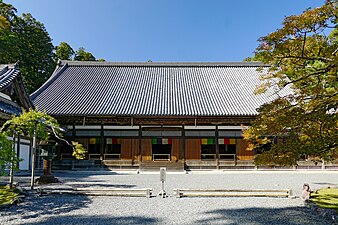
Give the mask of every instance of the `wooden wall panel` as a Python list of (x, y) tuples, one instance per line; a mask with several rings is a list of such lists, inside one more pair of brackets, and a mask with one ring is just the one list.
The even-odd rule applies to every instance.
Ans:
[(187, 160), (192, 159), (201, 159), (201, 153), (200, 155), (201, 149), (201, 144), (200, 139), (186, 139), (186, 145), (185, 143), (186, 149), (186, 158)]
[(246, 148), (248, 144), (248, 142), (242, 139), (236, 139), (236, 148), (237, 156), (239, 160), (253, 160), (253, 151), (250, 151), (246, 150)]
[(142, 151), (142, 161), (148, 161), (152, 160), (152, 144), (151, 139), (142, 139), (141, 143)]
[(172, 160), (175, 161), (179, 159), (180, 143), (180, 139), (172, 139)]
[(121, 156), (120, 156), (122, 160), (126, 160), (131, 159), (132, 144), (132, 140), (130, 139), (118, 139), (118, 143), (121, 144)]
[(132, 148), (131, 156), (133, 160), (137, 160), (139, 155), (139, 139), (131, 139), (132, 143), (132, 147), (131, 150)]

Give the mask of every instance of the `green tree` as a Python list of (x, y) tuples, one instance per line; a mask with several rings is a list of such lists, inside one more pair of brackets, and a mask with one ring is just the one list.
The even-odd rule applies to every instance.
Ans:
[(12, 21), (15, 16), (16, 10), (12, 5), (3, 3), (2, 0), (0, 0), (0, 30), (3, 29), (10, 29), (11, 25), (10, 21)]
[[(50, 132), (59, 140), (67, 143), (72, 146), (73, 150), (73, 155), (78, 159), (82, 159), (85, 157), (86, 151), (82, 145), (76, 142), (72, 142), (72, 145), (61, 137), (61, 132), (59, 128), (59, 125), (56, 119), (46, 114), (46, 113), (31, 109), (27, 112), (23, 112), (20, 116), (16, 116), (9, 120), (4, 123), (2, 130), (5, 131), (4, 137), (8, 136), (17, 135), (29, 136), (31, 139), (36, 136), (37, 140), (33, 143), (33, 147), (38, 141), (48, 141), (50, 138)], [(44, 183), (57, 182), (57, 179), (51, 175), (51, 158), (45, 158), (44, 163), (44, 174), (39, 178), (39, 182)], [(31, 183), (31, 187), (33, 189), (34, 181), (32, 178)], [(34, 165), (34, 161), (32, 159), (32, 165)], [(32, 168), (32, 173), (34, 176), (34, 171)], [(11, 162), (13, 161), (13, 158), (10, 158)], [(9, 152), (6, 147), (6, 152)], [(1, 142), (1, 135), (0, 140)], [(10, 180), (13, 181), (13, 179)]]
[[(48, 141), (50, 138), (51, 133), (50, 130), (51, 127), (58, 128), (59, 125), (56, 119), (46, 113), (31, 109), (27, 112), (25, 112), (18, 116), (13, 117), (12, 119), (5, 122), (2, 128), (8, 136), (12, 136), (15, 130), (17, 134), (33, 138), (35, 128), (37, 135), (37, 139), (41, 141), (41, 140)], [(84, 159), (86, 151), (84, 149), (82, 145), (77, 143), (78, 142), (73, 142), (72, 146), (73, 148), (73, 155), (78, 159)], [(59, 128), (53, 130), (55, 136), (61, 141), (66, 141), (62, 139), (62, 133)]]
[[(323, 6), (313, 9), (308, 9), (301, 14), (287, 17), (283, 23), (283, 27), (259, 39), (260, 44), (255, 53), (254, 57), (271, 66), (267, 71), (262, 70), (262, 79), (265, 83), (257, 89), (257, 93), (261, 93), (269, 89), (274, 91), (279, 98), (272, 102), (261, 107), (257, 118), (249, 129), (244, 132), (244, 138), (250, 141), (249, 149), (259, 148), (266, 144), (271, 145), (271, 149), (256, 157), (255, 164), (284, 165), (295, 165), (300, 158), (310, 156), (323, 160), (332, 160), (338, 158), (338, 63), (338, 42), (337, 19), (338, 13), (336, 0), (327, 0)], [(293, 93), (285, 95), (284, 90), (289, 87), (292, 89)], [(279, 144), (274, 144), (274, 140), (279, 140)]]
[(89, 52), (86, 52), (85, 49), (86, 48), (80, 47), (76, 52), (75, 54), (74, 61), (94, 61), (96, 60), (94, 56)]
[(61, 42), (60, 45), (55, 47), (55, 54), (57, 59), (66, 60), (72, 60), (73, 57), (75, 53), (71, 46), (67, 43), (65, 42)]
[[(18, 36), (12, 31), (13, 23), (14, 20), (16, 16), (16, 14), (15, 16), (16, 10), (13, 6), (8, 4), (2, 3), (2, 1), (0, 0), (0, 63), (13, 63), (17, 61), (19, 57), (18, 53), (19, 49), (17, 45), (19, 42)], [(8, 51), (13, 51), (10, 55)]]
[(106, 60), (101, 58), (96, 60), (94, 56), (90, 52), (86, 52), (84, 48), (82, 47), (78, 49), (79, 50), (75, 52), (69, 44), (65, 42), (61, 42), (59, 46), (56, 46), (55, 50), (55, 54), (57, 59), (66, 60), (70, 60), (70, 61), (74, 59), (74, 61), (91, 61), (106, 62), (104, 61)]
[(1, 2), (0, 3), (0, 19), (1, 23), (0, 36), (0, 63), (13, 63), (19, 61), (23, 76), (23, 80), (28, 91), (32, 92), (42, 85), (48, 78), (55, 68), (55, 65), (53, 52), (54, 48), (52, 44), (51, 39), (43, 24), (38, 21), (28, 13), (21, 16), (16, 15), (16, 10), (12, 5)]
[(3, 175), (6, 168), (8, 168), (9, 164), (13, 161), (13, 165), (17, 165), (19, 161), (19, 160), (15, 153), (14, 153), (12, 145), (13, 145), (13, 141), (8, 140), (7, 136), (4, 132), (0, 132), (0, 175)]
[(54, 48), (52, 44), (51, 39), (43, 24), (36, 20), (29, 14), (23, 14), (22, 17), (17, 18), (15, 27), (14, 32), (18, 33), (19, 41), (20, 58), (19, 59), (25, 85), (29, 92), (32, 92), (41, 86), (49, 77), (54, 70), (56, 65), (54, 61), (54, 57), (53, 52)]
[(259, 62), (264, 61), (263, 57), (262, 59), (261, 56), (258, 54), (256, 54), (252, 57), (248, 57), (243, 60), (245, 62)]

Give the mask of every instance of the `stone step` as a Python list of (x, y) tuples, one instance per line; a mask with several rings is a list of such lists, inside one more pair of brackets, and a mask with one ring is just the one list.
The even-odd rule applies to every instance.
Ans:
[(102, 160), (102, 164), (106, 166), (132, 166), (136, 164), (138, 163), (136, 163), (131, 160)]
[(183, 173), (184, 169), (184, 163), (180, 161), (176, 162), (177, 161), (145, 161), (140, 163), (140, 171), (159, 171), (161, 167), (165, 167), (167, 170), (168, 171), (176, 171), (174, 172), (182, 171)]

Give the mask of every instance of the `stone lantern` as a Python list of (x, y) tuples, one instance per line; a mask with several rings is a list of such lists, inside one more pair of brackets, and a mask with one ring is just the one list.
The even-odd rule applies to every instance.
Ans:
[(43, 175), (38, 178), (36, 182), (41, 184), (50, 183), (57, 183), (58, 181), (58, 179), (54, 177), (51, 173), (52, 163), (52, 159), (56, 157), (56, 147), (57, 143), (49, 142), (44, 142), (40, 143), (40, 155), (43, 159)]

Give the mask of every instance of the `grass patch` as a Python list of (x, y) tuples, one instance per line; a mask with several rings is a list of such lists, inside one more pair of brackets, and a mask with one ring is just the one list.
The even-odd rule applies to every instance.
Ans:
[(8, 188), (10, 187), (4, 186), (0, 186), (0, 205), (2, 205), (12, 203), (17, 199), (18, 193), (13, 189)]
[(338, 188), (329, 188), (325, 189), (321, 189), (316, 192), (311, 194), (312, 200), (312, 201), (320, 207), (324, 208), (335, 209), (337, 212), (338, 214)]

